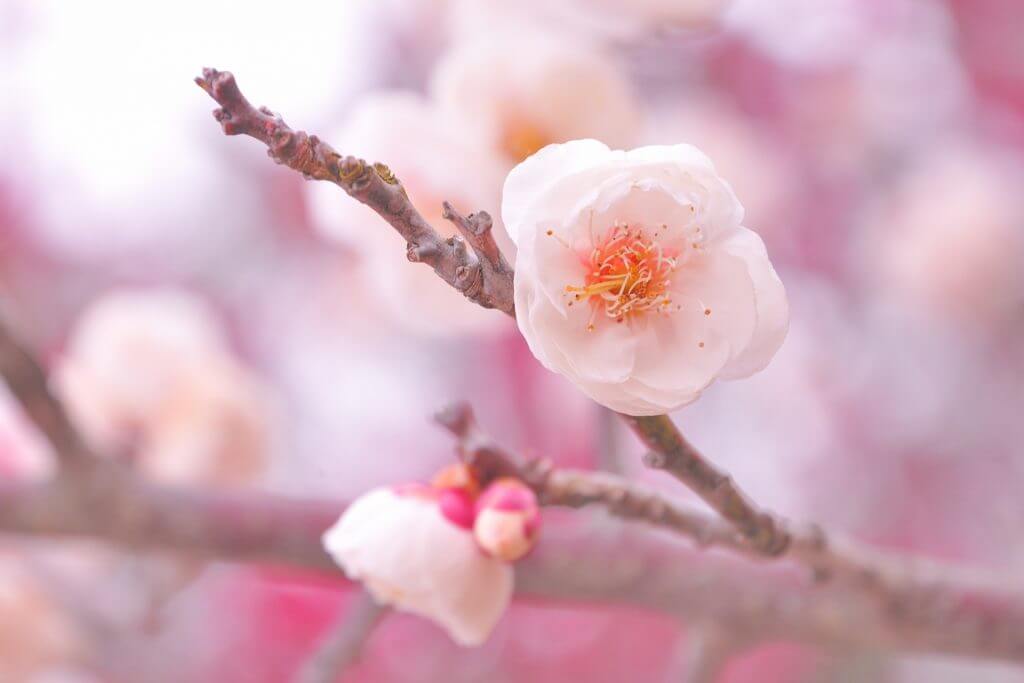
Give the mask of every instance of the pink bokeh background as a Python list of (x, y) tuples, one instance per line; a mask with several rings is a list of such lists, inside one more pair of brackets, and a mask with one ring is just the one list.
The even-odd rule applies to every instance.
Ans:
[[(191, 81), (203, 66), (230, 69), (252, 101), (280, 111), (292, 126), (330, 137), (362, 99), (384, 89), (430, 98), (433, 67), (463, 42), (514, 29), (519, 37), (541, 31), (598, 53), (625, 79), (638, 117), (629, 132), (635, 144), (690, 142), (709, 154), (748, 210), (745, 224), (761, 234), (790, 296), (793, 326), (769, 369), (746, 381), (719, 384), (675, 416), (688, 437), (763, 504), (793, 519), (811, 519), (878, 545), (1020, 574), (1024, 566), (1024, 343), (1024, 6), (1012, 0), (733, 0), (716, 7), (694, 0), (684, 20), (663, 9), (688, 3), (569, 2), (558, 12), (543, 4), (433, 0), (159, 3), (0, 0), (0, 309), (54, 367), (63, 360), (81, 314), (108, 292), (169, 287), (189, 292), (211, 308), (233, 359), (261, 383), (268, 406), (265, 468), (237, 488), (348, 501), (374, 486), (425, 478), (452, 459), (452, 441), (429, 417), (453, 398), (469, 400), (489, 432), (512, 449), (569, 467), (612, 468), (683, 498), (690, 494), (639, 465), (640, 446), (567, 382), (536, 363), (512, 322), (500, 318), (446, 334), (409, 324), (418, 310), (386, 303), (382, 295), (413, 297), (394, 280), (406, 264), (403, 244), (378, 223), (356, 217), (346, 240), (325, 229), (311, 183), (269, 161), (255, 140), (225, 138), (210, 117), (211, 102)], [(0, 681), (288, 681), (352, 598), (349, 584), (277, 568), (214, 564), (194, 569), (161, 606), (157, 628), (115, 628), (102, 651), (62, 650), (6, 678), (0, 641)], [(344, 681), (672, 681), (684, 675), (691, 624), (617, 606), (516, 602), (485, 647), (462, 650), (431, 623), (405, 615), (388, 616)], [(797, 643), (755, 642), (730, 657), (719, 681), (1018, 681), (1024, 674), (1008, 667), (885, 653), (836, 653)], [(69, 548), (4, 538), (0, 562), (25, 563), (37, 555), (114, 555), (88, 544)], [(138, 586), (110, 571), (96, 594), (130, 602)], [(14, 451), (0, 432), (0, 476), (17, 476)], [(387, 131), (406, 149), (425, 143), (403, 127)], [(483, 147), (478, 164), (509, 165), (499, 151)], [(59, 563), (73, 585), (90, 585), (90, 574)], [(580, 99), (589, 96), (583, 84), (557, 82)], [(459, 185), (437, 157), (439, 179)], [(563, 524), (594, 523), (566, 514)]]

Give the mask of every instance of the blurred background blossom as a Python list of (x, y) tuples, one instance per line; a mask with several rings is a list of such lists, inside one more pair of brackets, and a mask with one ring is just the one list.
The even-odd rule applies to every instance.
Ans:
[[(291, 125), (320, 134), (343, 152), (388, 162), (438, 230), (440, 200), (497, 216), (504, 172), (542, 144), (594, 136), (614, 146), (690, 142), (709, 154), (748, 210), (746, 224), (761, 233), (791, 297), (793, 329), (774, 363), (751, 380), (717, 385), (675, 417), (695, 442), (760, 501), (790, 518), (810, 518), (884, 546), (1018, 572), (1024, 568), (1024, 343), (1024, 8), (1015, 0), (574, 0), (562, 3), (479, 0), (367, 0), (229, 3), (0, 1), (0, 306), (56, 369), (82, 429), (156, 479), (349, 500), (375, 486), (425, 477), (451, 460), (451, 440), (430, 423), (429, 415), (452, 398), (470, 399), (490, 433), (513, 448), (566, 466), (612, 468), (684, 497), (677, 484), (641, 469), (638, 445), (562, 379), (541, 369), (509, 320), (471, 306), (405, 257), (403, 243), (378, 219), (332, 186), (314, 184), (272, 164), (252, 140), (224, 140), (192, 78), (204, 64), (233, 70), (253, 103), (279, 107)], [(293, 675), (352, 596), (336, 583), (275, 570), (130, 557), (96, 546), (2, 540), (0, 556), (0, 681), (283, 681)], [(461, 650), (429, 623), (399, 614), (384, 621), (350, 678), (367, 681), (679, 681), (692, 626), (616, 607), (516, 604), (482, 649)], [(729, 660), (721, 681), (1018, 681), (1024, 674), (1005, 667), (880, 654), (851, 657), (788, 643), (760, 643)], [(0, 394), (0, 478), (46, 477), (51, 455), (3, 390)]]

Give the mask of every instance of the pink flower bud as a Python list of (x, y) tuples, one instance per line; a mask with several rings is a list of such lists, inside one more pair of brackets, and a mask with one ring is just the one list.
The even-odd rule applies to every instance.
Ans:
[(437, 472), (430, 484), (437, 493), (439, 506), (444, 517), (456, 525), (467, 530), (472, 529), (475, 517), (475, 502), (480, 492), (480, 483), (476, 471), (470, 466), (463, 463), (454, 463)]
[(477, 502), (473, 532), (479, 546), (489, 555), (508, 562), (516, 561), (526, 555), (535, 545), (540, 524), (539, 504), (533, 491), (519, 480), (510, 478), (495, 480), (485, 491)]

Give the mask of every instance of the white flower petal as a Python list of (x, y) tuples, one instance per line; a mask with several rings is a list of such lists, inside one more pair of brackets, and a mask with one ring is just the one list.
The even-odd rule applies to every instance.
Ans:
[(548, 145), (515, 167), (508, 175), (504, 183), (501, 215), (510, 237), (518, 246), (522, 237), (515, 231), (532, 204), (545, 194), (552, 186), (566, 176), (575, 174), (598, 165), (611, 156), (611, 150), (598, 140), (584, 139), (556, 145)]
[(694, 146), (689, 144), (682, 143), (674, 145), (651, 145), (639, 147), (625, 152), (625, 158), (630, 161), (639, 162), (668, 162), (681, 165), (685, 167), (693, 167), (711, 173), (716, 171), (710, 158)]
[(692, 325), (695, 317), (702, 316), (706, 327), (721, 335), (727, 345), (730, 358), (737, 356), (749, 346), (758, 324), (758, 300), (747, 260), (726, 250), (717, 242), (680, 268), (673, 278), (673, 288), (692, 303), (692, 315), (678, 316), (684, 325)]
[(356, 500), (323, 536), (324, 547), (350, 578), (360, 580), (378, 601), (429, 619), (442, 626), (457, 643), (467, 646), (478, 645), (486, 640), (509, 604), (513, 588), (513, 570), (508, 564), (482, 554), (470, 533), (445, 519), (434, 500), (381, 488), (372, 491)]
[(768, 258), (764, 244), (759, 235), (748, 229), (742, 228), (720, 245), (725, 251), (744, 261), (753, 284), (757, 310), (757, 322), (755, 330), (745, 349), (731, 360), (721, 373), (722, 379), (732, 379), (746, 377), (765, 368), (783, 343), (789, 328), (789, 307), (784, 286)]
[(681, 309), (663, 317), (659, 316), (649, 321), (647, 328), (639, 337), (637, 357), (632, 376), (646, 386), (656, 390), (668, 391), (683, 397), (699, 393), (711, 383), (729, 360), (730, 346), (727, 337), (714, 327), (704, 314), (702, 301), (693, 296), (680, 298)]

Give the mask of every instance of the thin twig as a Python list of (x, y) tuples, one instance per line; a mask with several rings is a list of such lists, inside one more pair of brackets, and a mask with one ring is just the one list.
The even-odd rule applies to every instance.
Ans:
[[(443, 216), (453, 222), (463, 235), (442, 239), (413, 205), (401, 183), (384, 163), (369, 163), (354, 156), (343, 156), (316, 136), (293, 130), (278, 116), (265, 107), (255, 109), (242, 94), (232, 74), (207, 68), (194, 81), (222, 106), (213, 113), (227, 135), (249, 135), (267, 145), (269, 157), (302, 173), (307, 179), (326, 180), (332, 182), (375, 211), (404, 237), (408, 243), (407, 256), (410, 261), (428, 264), (444, 280), (474, 302), (486, 308), (494, 308), (514, 316), (512, 293), (513, 271), (501, 255), (491, 233), (491, 219), (484, 211), (465, 218), (446, 203)], [(465, 248), (468, 240), (472, 253)]]
[(332, 626), (313, 654), (300, 670), (295, 683), (335, 683), (345, 671), (357, 661), (367, 640), (388, 610), (374, 601), (367, 591), (359, 588), (358, 593)]
[(761, 509), (739, 489), (732, 478), (703, 457), (682, 435), (671, 419), (664, 415), (649, 417), (638, 417), (623, 415), (623, 419), (650, 450), (644, 457), (644, 462), (648, 467), (664, 470), (685, 484), (710, 506), (736, 527), (755, 549), (769, 556), (778, 556), (786, 551), (791, 541), (790, 533), (780, 519)]
[(463, 461), (475, 467), (485, 482), (500, 476), (515, 476), (531, 487), (542, 504), (575, 508), (596, 505), (621, 518), (646, 522), (679, 533), (701, 546), (723, 546), (742, 553), (751, 553), (751, 549), (731, 526), (697, 509), (659, 494), (639, 484), (609, 473), (552, 468), (549, 462), (541, 459), (525, 462), (496, 443), (481, 429), (469, 404), (459, 403), (448, 406), (436, 415), (437, 421), (456, 436), (459, 455)]

